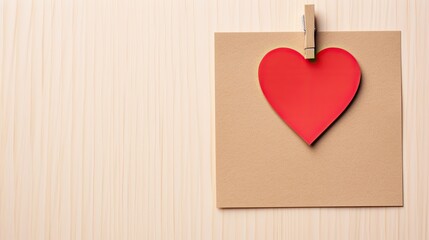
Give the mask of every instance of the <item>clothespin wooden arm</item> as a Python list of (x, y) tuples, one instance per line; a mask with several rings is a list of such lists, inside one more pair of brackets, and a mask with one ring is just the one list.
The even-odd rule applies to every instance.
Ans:
[(304, 39), (305, 37), (304, 46), (304, 55), (305, 59), (314, 59), (316, 54), (315, 53), (315, 29), (316, 31), (315, 24), (315, 15), (314, 4), (310, 4), (312, 5), (305, 5), (304, 24)]

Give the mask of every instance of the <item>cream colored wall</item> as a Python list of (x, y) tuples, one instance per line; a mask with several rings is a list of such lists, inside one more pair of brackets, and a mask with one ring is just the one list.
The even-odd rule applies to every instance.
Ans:
[(228, 0), (210, 1), (198, 0), (88, 1), (78, 0), (24, 1), (0, 0), (0, 239), (284, 239), (429, 239), (429, 0), (361, 0), (335, 0), (315, 1), (319, 30), (402, 30), (404, 133), (404, 160), (405, 208), (342, 208), (219, 210), (214, 207), (214, 161), (211, 157), (211, 127), (214, 72), (214, 31), (300, 31), (304, 3), (312, 1), (285, 0), (249, 1)]

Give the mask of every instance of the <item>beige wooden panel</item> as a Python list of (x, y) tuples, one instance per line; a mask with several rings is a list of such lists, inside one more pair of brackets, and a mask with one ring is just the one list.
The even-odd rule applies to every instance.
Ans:
[(0, 239), (264, 239), (429, 239), (429, 0), (315, 0), (318, 30), (402, 30), (404, 133), (404, 164), (405, 208), (342, 208), (219, 210), (214, 207), (214, 161), (211, 157), (214, 66), (214, 31), (301, 31), (303, 5), (314, 1), (282, 0), (142, 0), (100, 0), (96, 1), (46, 0), (0, 0)]

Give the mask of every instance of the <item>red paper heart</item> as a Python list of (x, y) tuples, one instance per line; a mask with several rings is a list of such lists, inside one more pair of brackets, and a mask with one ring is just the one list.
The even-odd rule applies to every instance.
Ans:
[(316, 60), (312, 61), (304, 59), (302, 55), (294, 50), (287, 48), (277, 48), (267, 53), (261, 61), (259, 67), (259, 80), (261, 88), (266, 98), (273, 108), (278, 114), (307, 144), (311, 145), (340, 115), (347, 107), (354, 97), (359, 87), (361, 75), (359, 65), (353, 56), (348, 52), (342, 49), (336, 48), (328, 48), (321, 51), (316, 55)]

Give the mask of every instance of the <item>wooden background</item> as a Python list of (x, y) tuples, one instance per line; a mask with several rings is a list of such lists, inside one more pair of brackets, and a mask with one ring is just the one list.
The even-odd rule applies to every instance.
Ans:
[(402, 30), (404, 155), (404, 174), (405, 208), (340, 208), (220, 210), (214, 207), (214, 160), (211, 156), (213, 140), (212, 134), (214, 66), (214, 31), (300, 31), (302, 27), (301, 17), (305, 1), (293, 0), (182, 0), (118, 0), (78, 1), (64, 0), (16, 1), (0, 0), (0, 239), (281, 239), (429, 239), (429, 0), (325, 0), (315, 1), (319, 30)]

